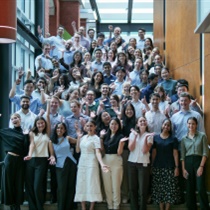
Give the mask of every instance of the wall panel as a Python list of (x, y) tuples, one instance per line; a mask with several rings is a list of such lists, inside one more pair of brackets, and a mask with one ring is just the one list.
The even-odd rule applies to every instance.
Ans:
[(153, 23), (154, 39), (154, 46), (160, 47), (159, 48), (162, 55), (163, 53), (164, 35), (164, 26), (163, 22), (164, 18), (163, 1), (165, 0), (154, 0), (154, 19)]

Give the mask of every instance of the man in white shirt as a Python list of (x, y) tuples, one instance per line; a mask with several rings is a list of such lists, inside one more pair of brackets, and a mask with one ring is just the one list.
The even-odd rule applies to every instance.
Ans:
[(149, 131), (150, 132), (155, 132), (156, 134), (160, 134), (161, 132), (161, 127), (163, 122), (166, 118), (166, 116), (160, 112), (159, 108), (160, 96), (158, 93), (153, 93), (150, 100), (152, 107), (149, 111), (146, 112), (145, 116), (147, 120)]
[(130, 94), (130, 95), (132, 98), (131, 102), (134, 107), (137, 120), (140, 117), (144, 116), (144, 113), (147, 111), (149, 111), (149, 107), (145, 99), (139, 100), (140, 96), (140, 90), (138, 86), (132, 85), (134, 86), (131, 86), (129, 90)]
[[(20, 99), (20, 103), (21, 109), (15, 113), (18, 113), (20, 115), (21, 119), (21, 128), (24, 130), (22, 131), (29, 130), (32, 128), (33, 128), (35, 119), (37, 116), (37, 115), (30, 111), (29, 106), (30, 108), (30, 97), (25, 95), (22, 95)], [(9, 126), (11, 128), (15, 127), (12, 124), (10, 119)]]

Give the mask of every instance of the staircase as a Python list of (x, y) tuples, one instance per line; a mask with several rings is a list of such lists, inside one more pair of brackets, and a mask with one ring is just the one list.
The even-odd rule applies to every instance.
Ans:
[[(44, 206), (44, 210), (57, 210), (57, 204), (51, 204), (48, 202), (46, 202)], [(107, 206), (106, 203), (96, 203), (95, 206), (95, 210), (107, 210)], [(180, 205), (173, 205), (171, 208), (171, 210), (187, 210), (186, 205), (184, 204)], [(150, 206), (149, 204), (147, 210), (159, 210), (159, 209), (158, 205), (155, 205), (151, 204)], [(130, 210), (130, 205), (128, 204), (122, 204), (120, 210)], [(25, 204), (21, 206), (21, 210), (27, 210), (29, 209), (27, 203), (23, 203)], [(0, 205), (0, 210), (10, 210), (10, 208), (8, 207), (3, 207), (3, 205)], [(81, 209), (80, 204), (77, 209), (79, 210)]]
[[(47, 192), (46, 197), (47, 202), (44, 205), (44, 210), (57, 210), (57, 204), (51, 204), (49, 201), (51, 197), (49, 187), (50, 189), (50, 178), (49, 173), (48, 171), (47, 188), (48, 188)], [(100, 203), (96, 203), (95, 206), (95, 210), (107, 210), (107, 204), (104, 202)], [(187, 210), (186, 204), (182, 204), (178, 205), (173, 205), (171, 206), (171, 210)], [(159, 206), (154, 204), (151, 204), (147, 205), (147, 210), (159, 210)], [(121, 204), (120, 210), (130, 210), (130, 204)], [(22, 206), (21, 205), (21, 210), (29, 210), (28, 206), (28, 202), (26, 200)], [(9, 206), (5, 206), (0, 204), (0, 210), (10, 210), (10, 208)], [(79, 203), (77, 210), (81, 210), (81, 207)], [(208, 198), (210, 202), (210, 192), (208, 192)], [(198, 197), (197, 200), (199, 202)], [(199, 207), (199, 203), (198, 204)]]

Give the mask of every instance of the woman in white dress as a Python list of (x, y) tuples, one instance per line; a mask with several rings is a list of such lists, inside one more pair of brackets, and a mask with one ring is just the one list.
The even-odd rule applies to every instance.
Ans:
[(101, 187), (99, 175), (99, 168), (98, 161), (104, 173), (108, 171), (108, 167), (103, 163), (100, 150), (101, 146), (99, 137), (95, 134), (96, 128), (96, 124), (94, 120), (90, 120), (85, 124), (85, 129), (88, 134), (83, 136), (79, 132), (77, 133), (78, 139), (76, 147), (76, 151), (81, 153), (78, 166), (77, 178), (76, 189), (75, 202), (81, 202), (82, 210), (86, 210), (86, 201), (90, 202), (90, 210), (94, 210), (94, 205), (96, 201), (98, 202), (102, 201)]

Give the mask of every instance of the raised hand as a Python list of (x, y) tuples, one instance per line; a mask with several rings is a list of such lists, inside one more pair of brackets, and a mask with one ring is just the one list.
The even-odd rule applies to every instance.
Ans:
[(127, 137), (125, 137), (121, 139), (120, 142), (124, 142), (129, 140), (129, 138)]
[(38, 34), (41, 35), (42, 35), (42, 27), (41, 29), (40, 25), (38, 25), (37, 30)]
[(91, 111), (90, 113), (90, 117), (93, 118), (97, 117), (96, 116), (96, 115), (95, 111)]
[(23, 67), (19, 67), (21, 68), (18, 68), (18, 78), (21, 79), (24, 74), (24, 72)]
[(138, 134), (132, 127), (131, 130), (130, 130), (133, 135), (137, 136)]
[(100, 131), (100, 137), (102, 137), (103, 138), (106, 133), (106, 130), (104, 129)]
[(113, 29), (113, 25), (109, 25), (108, 27), (109, 31), (112, 31)]
[(144, 98), (141, 99), (141, 102), (146, 105), (147, 105), (147, 101), (145, 95)]

